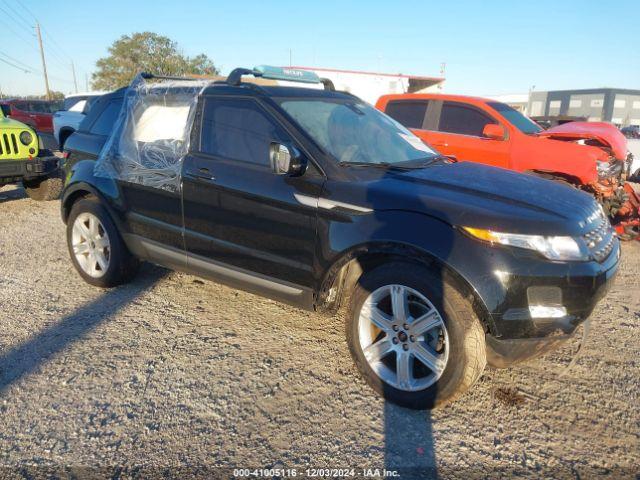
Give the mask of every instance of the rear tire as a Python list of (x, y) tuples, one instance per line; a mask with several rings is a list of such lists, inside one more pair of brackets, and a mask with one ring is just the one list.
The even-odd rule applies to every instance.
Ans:
[(139, 260), (129, 252), (107, 210), (99, 201), (89, 198), (84, 198), (73, 204), (67, 222), (67, 244), (72, 263), (82, 278), (89, 284), (103, 288), (109, 288), (127, 283), (135, 277), (139, 267)]
[[(371, 387), (389, 401), (411, 409), (432, 409), (452, 401), (468, 390), (480, 377), (486, 364), (486, 356), (484, 330), (469, 301), (461, 295), (450, 280), (422, 266), (403, 262), (392, 262), (379, 267), (362, 275), (352, 294), (347, 321), (347, 340), (356, 365)], [(404, 304), (408, 313), (405, 318), (396, 315), (393, 299), (403, 289), (408, 294), (399, 296), (408, 299)], [(386, 341), (386, 345), (379, 350), (393, 349), (385, 356), (374, 353), (372, 362), (371, 346)], [(373, 334), (369, 334), (367, 319), (377, 316), (383, 312), (382, 319), (373, 325)], [(363, 339), (377, 335), (376, 339), (367, 347), (363, 347)], [(387, 326), (386, 321), (392, 322), (391, 328), (385, 331), (378, 327), (378, 322)], [(390, 292), (388, 299), (383, 299), (386, 291)], [(409, 362), (407, 367), (401, 367), (403, 361)], [(427, 328), (425, 320), (429, 320), (431, 326)], [(371, 305), (377, 306), (373, 315)]]
[(23, 185), (29, 198), (36, 201), (51, 201), (59, 198), (63, 187), (63, 181), (58, 172), (45, 177), (34, 180), (23, 180)]

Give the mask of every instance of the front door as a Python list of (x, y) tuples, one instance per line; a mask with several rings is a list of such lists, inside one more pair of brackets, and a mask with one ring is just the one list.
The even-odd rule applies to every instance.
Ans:
[(295, 194), (318, 197), (325, 178), (311, 161), (306, 173), (296, 177), (274, 173), (270, 160), (270, 146), (273, 142), (293, 146), (297, 145), (286, 129), (267, 108), (253, 98), (206, 97), (203, 104), (200, 146), (192, 148), (193, 153), (185, 159), (183, 167), (183, 201), (186, 245), (189, 267), (195, 271), (253, 291), (269, 290), (269, 295), (294, 303), (309, 301), (313, 285), (313, 271), (316, 243), (316, 209), (300, 205)]

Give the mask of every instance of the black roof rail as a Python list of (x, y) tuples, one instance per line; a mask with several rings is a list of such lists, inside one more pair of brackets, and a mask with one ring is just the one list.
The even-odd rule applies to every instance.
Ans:
[(172, 76), (158, 75), (146, 72), (140, 72), (140, 76), (146, 80), (151, 79), (174, 80), (179, 80), (194, 81), (205, 80), (207, 79), (201, 78), (182, 76)]

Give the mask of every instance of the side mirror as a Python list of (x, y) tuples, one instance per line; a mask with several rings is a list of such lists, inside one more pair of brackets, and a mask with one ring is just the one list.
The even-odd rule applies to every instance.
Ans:
[(270, 161), (272, 169), (276, 174), (283, 175), (297, 176), (301, 175), (305, 172), (307, 164), (306, 158), (294, 147), (274, 142), (270, 146)]
[(504, 128), (500, 125), (496, 124), (488, 124), (484, 126), (484, 127), (482, 132), (483, 136), (489, 139), (496, 140), (505, 140), (505, 132)]

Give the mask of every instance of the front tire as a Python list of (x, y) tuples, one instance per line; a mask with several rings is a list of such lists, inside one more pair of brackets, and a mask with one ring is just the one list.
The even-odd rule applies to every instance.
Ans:
[(347, 324), (347, 340), (356, 365), (373, 389), (390, 401), (404, 407), (415, 409), (432, 409), (452, 401), (471, 387), (481, 375), (486, 364), (484, 330), (470, 303), (441, 272), (437, 273), (419, 265), (402, 262), (393, 262), (378, 267), (362, 276), (352, 293)]
[(67, 242), (69, 253), (75, 268), (83, 279), (89, 284), (103, 288), (108, 288), (127, 283), (136, 275), (140, 263), (128, 250), (106, 208), (94, 199), (87, 198), (77, 201), (72, 208), (67, 223)]

